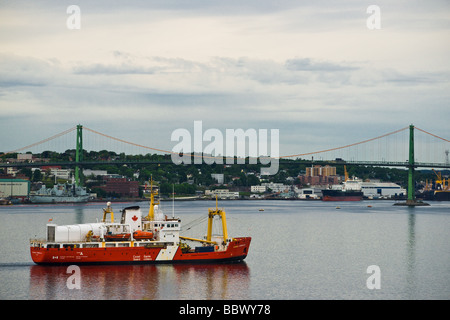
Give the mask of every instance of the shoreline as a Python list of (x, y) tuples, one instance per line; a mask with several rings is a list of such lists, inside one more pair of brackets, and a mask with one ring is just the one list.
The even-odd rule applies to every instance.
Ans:
[[(9, 204), (3, 206), (16, 205), (76, 205), (103, 203), (109, 202), (114, 203), (141, 202), (147, 202), (151, 199), (139, 198), (121, 198), (119, 199), (98, 199), (90, 200), (86, 202), (70, 202), (48, 203), (37, 203), (25, 202)], [(334, 202), (341, 203), (350, 202), (373, 201), (405, 201), (405, 199), (392, 199), (380, 198), (374, 199), (364, 198), (358, 201), (324, 201), (321, 199), (311, 199), (289, 198), (264, 198), (260, 199), (240, 198), (235, 199), (218, 199), (221, 201), (274, 201), (295, 201), (330, 202)], [(178, 201), (215, 201), (215, 198), (184, 197), (174, 198), (176, 199), (168, 198), (163, 198), (159, 200), (163, 202)]]

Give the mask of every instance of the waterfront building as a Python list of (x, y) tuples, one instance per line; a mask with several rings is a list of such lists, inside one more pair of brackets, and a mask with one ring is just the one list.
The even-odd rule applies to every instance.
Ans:
[(321, 198), (321, 190), (318, 190), (318, 192), (313, 188), (304, 188), (297, 190), (297, 197), (300, 199), (317, 199)]
[(0, 179), (0, 198), (18, 198), (23, 199), (27, 198), (30, 192), (30, 181), (23, 179)]
[(290, 186), (282, 184), (283, 183), (275, 183), (272, 182), (268, 183), (262, 183), (261, 186), (265, 186), (266, 188), (271, 190), (271, 191), (276, 193), (285, 192), (290, 189)]
[(267, 186), (257, 185), (253, 186), (251, 186), (251, 192), (254, 193), (262, 193), (266, 192), (267, 188)]
[(205, 196), (210, 196), (214, 198), (217, 196), (220, 199), (238, 199), (239, 197), (239, 192), (234, 192), (230, 191), (227, 189), (217, 189), (215, 190), (205, 190)]
[(381, 198), (379, 197), (389, 198), (397, 196), (404, 196), (407, 194), (406, 190), (397, 184), (389, 182), (361, 182), (361, 188), (365, 197), (372, 198)]

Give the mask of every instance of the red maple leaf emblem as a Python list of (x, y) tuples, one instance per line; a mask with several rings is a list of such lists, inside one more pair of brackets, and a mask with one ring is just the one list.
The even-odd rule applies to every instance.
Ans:
[(138, 218), (135, 214), (132, 218), (133, 221), (136, 221)]

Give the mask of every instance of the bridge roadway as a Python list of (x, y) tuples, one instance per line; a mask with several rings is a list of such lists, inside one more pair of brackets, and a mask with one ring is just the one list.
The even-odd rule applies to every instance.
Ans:
[[(139, 161), (119, 160), (117, 161), (100, 161), (62, 162), (20, 162), (0, 163), (0, 168), (11, 167), (37, 167), (50, 166), (73, 167), (77, 166), (81, 167), (85, 167), (99, 165), (139, 165), (158, 164), (162, 165), (169, 164), (174, 164), (173, 162), (168, 160), (156, 161)], [(347, 165), (370, 166), (395, 167), (410, 167), (409, 161), (401, 162), (391, 162), (387, 161), (383, 162), (375, 161), (357, 161), (315, 160), (314, 161), (308, 160), (279, 160), (279, 164), (318, 165)], [(427, 163), (415, 162), (413, 166), (415, 168), (446, 168), (450, 169), (450, 163)], [(249, 164), (247, 160), (245, 164)], [(232, 163), (236, 165), (236, 162)]]

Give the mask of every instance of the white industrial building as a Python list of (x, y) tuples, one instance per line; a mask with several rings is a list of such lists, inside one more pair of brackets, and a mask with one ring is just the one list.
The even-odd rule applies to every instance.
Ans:
[(11, 197), (16, 198), (21, 198), (23, 199), (28, 197), (30, 190), (30, 181), (21, 179), (0, 179), (0, 198), (7, 198)]
[(68, 180), (71, 178), (71, 174), (72, 170), (70, 169), (51, 168), (50, 168), (50, 174), (57, 178)]
[(303, 188), (301, 189), (297, 189), (296, 194), (297, 192), (297, 197), (300, 199), (320, 199), (322, 195), (321, 190), (316, 191), (314, 188)]
[(239, 197), (239, 192), (234, 192), (230, 191), (227, 189), (217, 189), (215, 190), (205, 190), (205, 195), (207, 196), (211, 196), (215, 197), (217, 195), (218, 198), (221, 199), (238, 199)]
[(108, 172), (105, 170), (99, 170), (83, 169), (83, 175), (87, 177), (92, 176), (90, 175), (99, 176), (104, 176), (108, 175)]
[(261, 186), (265, 186), (267, 188), (271, 189), (272, 192), (277, 192), (275, 193), (281, 192), (285, 192), (289, 190), (290, 190), (290, 186), (282, 184), (283, 183), (275, 183), (271, 182), (269, 183), (262, 183)]
[(377, 198), (382, 197), (389, 198), (395, 196), (399, 196), (407, 194), (406, 190), (397, 184), (388, 182), (361, 182), (361, 188), (363, 192), (365, 197), (372, 198)]
[[(55, 168), (49, 168), (49, 174), (57, 178), (68, 180), (71, 178), (73, 169), (64, 169), (53, 167)], [(31, 169), (33, 173), (37, 170), (42, 171), (47, 171), (40, 168), (33, 168)]]
[(266, 192), (267, 188), (268, 187), (264, 186), (254, 185), (255, 186), (251, 186), (251, 192), (254, 193), (262, 193)]

